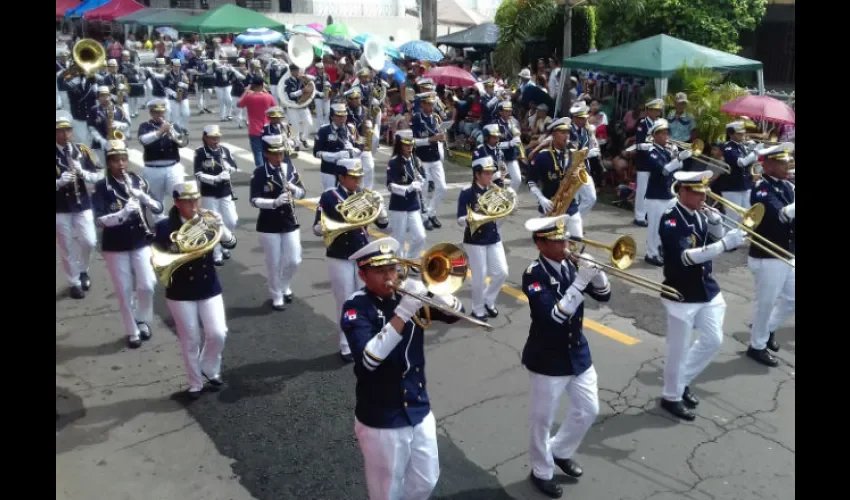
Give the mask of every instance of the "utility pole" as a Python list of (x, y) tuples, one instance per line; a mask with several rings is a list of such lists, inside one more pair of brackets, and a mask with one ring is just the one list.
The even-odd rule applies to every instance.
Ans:
[[(585, 2), (587, 0), (556, 0), (559, 2), (563, 2), (564, 6), (565, 20), (564, 29), (563, 52), (562, 59), (566, 59), (572, 56), (572, 34), (571, 30), (572, 12), (573, 8)], [(572, 104), (571, 96), (569, 91), (570, 87), (569, 70), (563, 69), (561, 71), (566, 72), (566, 78), (562, 78), (563, 86), (560, 90), (561, 98), (561, 103), (559, 116), (566, 116)]]
[(436, 39), (437, 27), (437, 0), (419, 0), (421, 20), (420, 39), (426, 41), (434, 43)]

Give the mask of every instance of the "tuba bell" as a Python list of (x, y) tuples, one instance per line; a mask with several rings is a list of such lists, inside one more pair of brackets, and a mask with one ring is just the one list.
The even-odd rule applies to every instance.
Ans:
[(339, 214), (343, 217), (344, 221), (340, 222), (326, 216), (324, 212), (321, 213), (321, 225), (324, 243), (328, 247), (343, 233), (366, 226), (379, 218), (383, 203), (381, 195), (371, 190), (366, 189), (348, 197), (346, 200), (337, 204), (335, 208)]
[(507, 216), (514, 211), (516, 204), (516, 197), (513, 192), (494, 185), (492, 188), (479, 197), (478, 201), (479, 211), (473, 211), (471, 206), (467, 206), (467, 219), (470, 230), (473, 234), (485, 224)]
[(570, 163), (574, 166), (563, 177), (557, 191), (552, 199), (552, 207), (546, 215), (548, 217), (564, 215), (581, 187), (589, 182), (588, 174), (585, 167), (585, 160), (589, 152), (589, 148), (584, 148), (580, 150), (571, 152)]
[(78, 41), (72, 48), (72, 54), (73, 64), (66, 73), (65, 78), (69, 79), (79, 74), (89, 77), (93, 76), (96, 72), (106, 66), (106, 51), (103, 45), (91, 38), (86, 38)]
[(151, 245), (151, 262), (160, 284), (167, 287), (170, 283), (173, 274), (179, 267), (212, 251), (220, 241), (222, 234), (222, 230), (216, 217), (209, 211), (202, 209), (195, 217), (187, 221), (176, 231), (170, 234), (172, 244), (169, 250), (158, 249), (155, 245)]
[[(295, 35), (290, 38), (287, 47), (287, 55), (289, 60), (303, 72), (312, 65), (314, 58), (313, 45), (304, 35)], [(289, 98), (284, 84), (278, 85), (278, 98), (285, 108), (300, 109), (305, 108), (310, 105), (315, 97), (315, 83), (305, 79), (302, 95), (295, 101)], [(284, 82), (290, 77), (288, 67), (287, 71), (282, 78)]]

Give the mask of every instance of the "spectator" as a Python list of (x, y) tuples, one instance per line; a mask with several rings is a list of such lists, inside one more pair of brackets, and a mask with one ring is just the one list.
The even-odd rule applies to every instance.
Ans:
[(236, 107), (247, 109), (248, 119), (248, 131), (251, 148), (254, 156), (255, 166), (262, 166), (264, 163), (262, 134), (264, 126), (268, 123), (268, 117), (265, 111), (277, 105), (273, 96), (264, 90), (264, 82), (261, 77), (255, 76), (251, 82), (251, 87), (243, 94)]

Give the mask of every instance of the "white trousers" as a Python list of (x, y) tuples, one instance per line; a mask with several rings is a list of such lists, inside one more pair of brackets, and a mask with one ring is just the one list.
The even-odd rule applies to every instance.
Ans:
[(342, 314), (342, 308), (345, 301), (355, 292), (365, 285), (358, 275), (358, 269), (355, 262), (341, 259), (331, 258), (327, 258), (328, 272), (336, 304), (336, 308), (332, 316), (339, 333), (339, 345), (341, 354), (350, 354), (350, 349), (347, 340), (339, 324), (339, 319)]
[(592, 176), (588, 175), (588, 183), (581, 186), (578, 191), (577, 195), (578, 209), (583, 219), (586, 218), (593, 207), (596, 203), (597, 199), (597, 195), (595, 183)]
[(650, 176), (649, 172), (638, 171), (636, 175), (636, 189), (634, 201), (634, 216), (635, 220), (642, 221), (646, 219), (647, 215), (647, 208), (645, 203), (646, 201), (645, 196)]
[(438, 481), (440, 471), (435, 417), (430, 412), (422, 422), (415, 426), (387, 429), (368, 427), (355, 418), (355, 432), (363, 457), (369, 500), (428, 500)]
[(379, 151), (380, 144), (381, 130), (382, 115), (382, 111), (379, 111), (373, 123), (372, 147), (371, 149), (373, 153)]
[(101, 148), (99, 149), (92, 149), (92, 151), (95, 155), (97, 159), (98, 165), (101, 167), (105, 167), (106, 163), (105, 154), (105, 150)]
[[(667, 350), (664, 371), (664, 386), (662, 395), (663, 399), (674, 402), (680, 401), (685, 388), (704, 370), (720, 350), (723, 339), (723, 324), (726, 308), (726, 303), (722, 293), (718, 293), (709, 303), (682, 303), (661, 299), (667, 311), (667, 332), (666, 336)], [(695, 342), (691, 343), (693, 328), (698, 328), (702, 332)]]
[[(247, 109), (243, 107), (241, 108), (239, 107), (234, 104), (235, 108), (236, 121), (240, 125), (244, 124), (247, 125), (247, 121), (245, 118), (245, 109)], [(237, 103), (239, 98), (236, 98)]]
[(329, 99), (318, 98), (314, 99), (316, 114), (316, 131), (321, 126), (329, 123), (330, 101)]
[(187, 131), (191, 114), (189, 99), (185, 98), (180, 102), (169, 100), (171, 107), (171, 116), (170, 121), (177, 124)]
[[(186, 368), (190, 391), (200, 391), (203, 387), (203, 373), (212, 378), (220, 376), (222, 354), (227, 332), (225, 311), (222, 294), (200, 301), (181, 301), (167, 300), (167, 305), (170, 312), (175, 321)], [(201, 330), (202, 326), (204, 333), (203, 347), (201, 350)]]
[[(464, 249), (468, 256), (471, 274), (472, 312), (478, 315), (482, 315), (486, 313), (484, 306), (494, 307), (496, 299), (502, 286), (505, 282), (508, 274), (508, 268), (502, 241), (489, 245), (464, 244)], [(490, 282), (486, 284), (486, 279), (489, 275)]]
[(160, 99), (165, 103), (165, 120), (168, 122), (173, 122), (173, 117), (172, 115), (174, 106), (172, 106), (172, 101), (166, 97), (162, 98), (155, 98)]
[(423, 186), (423, 199), (427, 205), (427, 209), (423, 206), (423, 217), (432, 217), (436, 216), (437, 210), (447, 190), (444, 168), (441, 160), (433, 162), (423, 162), (422, 164), (425, 171), (427, 182), (433, 182), (435, 187), (433, 194), (429, 193), (427, 185)]
[[(302, 250), (299, 231), (295, 230), (287, 233), (258, 233), (258, 239), (264, 251), (269, 291), (271, 299), (278, 304), (282, 301), (284, 295), (292, 293), (290, 286), (293, 278), (302, 260)], [(340, 303), (340, 314), (342, 308)]]
[(661, 254), (661, 246), (662, 244), (659, 232), (660, 225), (660, 221), (667, 209), (676, 204), (676, 198), (668, 200), (645, 199), (647, 230), (646, 256), (655, 258), (659, 258)]
[[(103, 252), (118, 300), (126, 337), (137, 339), (139, 335), (138, 322), (152, 323), (153, 314), (153, 300), (156, 278), (151, 262), (151, 250), (149, 245), (136, 250), (120, 252)], [(135, 298), (133, 293), (135, 279)]]
[[(91, 147), (92, 138), (86, 121), (80, 120), (72, 119), (73, 142), (83, 144), (88, 147)], [(105, 166), (102, 163), (101, 166)]]
[[(750, 198), (751, 194), (751, 190), (747, 190), (743, 191), (723, 191), (721, 195), (722, 197), (735, 204), (746, 209), (751, 208)], [(726, 215), (733, 220), (740, 222), (741, 218), (737, 212), (730, 210), (726, 210)]]
[(795, 310), (795, 269), (775, 258), (758, 258), (748, 257), (748, 266), (755, 278), (756, 294), (753, 315), (750, 346), (754, 349), (761, 350), (765, 349), (770, 333), (776, 331)]
[[(160, 201), (164, 204), (166, 200), (171, 200), (174, 184), (184, 181), (185, 175), (185, 169), (180, 162), (168, 167), (155, 167), (145, 166), (143, 169), (143, 175), (150, 188), (150, 193), (153, 198)], [(162, 213), (155, 216), (157, 221), (168, 217), (168, 212), (165, 208)]]
[(366, 189), (372, 190), (374, 185), (375, 171), (374, 157), (372, 151), (364, 151), (359, 158), (360, 159), (364, 174), (363, 176), (362, 187)]
[(512, 160), (514, 161), (506, 162), (506, 165), (511, 182), (511, 187), (516, 191), (518, 191), (522, 183), (521, 178), (521, 171), (517, 160)]
[(567, 231), (571, 237), (583, 238), (583, 219), (580, 211), (575, 214), (570, 216), (567, 216), (566, 221)]
[(198, 96), (198, 107), (201, 112), (207, 107), (207, 100), (212, 101), (213, 90), (209, 88), (205, 89), (200, 88), (200, 84), (198, 84), (197, 92)]
[[(582, 374), (575, 376), (548, 376), (530, 372), (530, 416), (529, 420), (530, 436), (529, 456), (534, 476), (540, 479), (548, 480), (554, 478), (554, 458), (569, 459), (573, 457), (587, 432), (595, 420), (599, 411), (597, 373), (592, 365)], [(561, 398), (566, 392), (569, 403), (569, 409), (555, 436), (550, 438), (551, 430)]]
[[(238, 221), (238, 215), (236, 210), (236, 206), (230, 196), (221, 198), (207, 197), (201, 197), (201, 206), (205, 209), (214, 211), (221, 214), (224, 225), (231, 231), (235, 231)], [(221, 260), (223, 252), (220, 244), (213, 250), (213, 257), (215, 261)]]
[(91, 255), (97, 241), (93, 213), (91, 209), (75, 213), (56, 213), (56, 237), (60, 250), (65, 277), (70, 287), (81, 285), (80, 274), (89, 270)]
[[(389, 213), (390, 226), (392, 235), (400, 244), (399, 257), (406, 258), (419, 259), (424, 247), (426, 235), (420, 212), (421, 211), (396, 211), (390, 210)], [(408, 245), (408, 249), (404, 248), (406, 241)]]
[(270, 85), (270, 91), (275, 101), (277, 106), (280, 106), (280, 100), (278, 96), (278, 85)]
[(219, 107), (220, 120), (223, 120), (227, 117), (232, 115), (233, 99), (231, 95), (231, 85), (226, 87), (215, 87), (215, 92)]
[[(131, 118), (136, 115), (134, 114), (131, 115), (131, 107), (129, 98), (127, 98), (122, 105), (122, 109), (125, 115), (125, 120), (131, 123)], [(133, 134), (132, 125), (123, 131), (127, 139), (132, 139)], [(133, 111), (135, 114), (135, 109)]]
[(338, 176), (324, 173), (321, 173), (321, 177), (322, 189), (324, 191), (331, 189), (335, 187), (337, 182), (337, 177)]
[(306, 140), (307, 138), (312, 132), (313, 123), (312, 116), (308, 108), (302, 108), (298, 109), (292, 108), (286, 108), (286, 112), (287, 118), (293, 130), (293, 138), (296, 138), (300, 141)]

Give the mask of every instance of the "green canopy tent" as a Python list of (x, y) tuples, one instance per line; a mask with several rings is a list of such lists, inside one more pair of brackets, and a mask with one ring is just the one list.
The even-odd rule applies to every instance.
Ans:
[(239, 33), (251, 28), (267, 28), (280, 31), (286, 30), (284, 24), (257, 12), (231, 4), (225, 4), (216, 9), (191, 18), (172, 26), (180, 32), (195, 32), (201, 34)]
[[(667, 35), (661, 34), (644, 39), (597, 52), (564, 59), (562, 65), (564, 69), (576, 69), (595, 70), (616, 73), (625, 73), (654, 78), (656, 97), (663, 97), (667, 91), (668, 78), (685, 65), (692, 67), (703, 67), (723, 71), (757, 71), (759, 95), (764, 95), (763, 66), (761, 62), (749, 59), (682, 40)], [(563, 89), (569, 71), (561, 71), (561, 88)], [(561, 93), (556, 104), (556, 109), (560, 109)]]
[(195, 12), (186, 10), (170, 9), (148, 8), (122, 17), (116, 18), (115, 22), (122, 24), (136, 24), (150, 26), (169, 26), (182, 23), (195, 16)]

